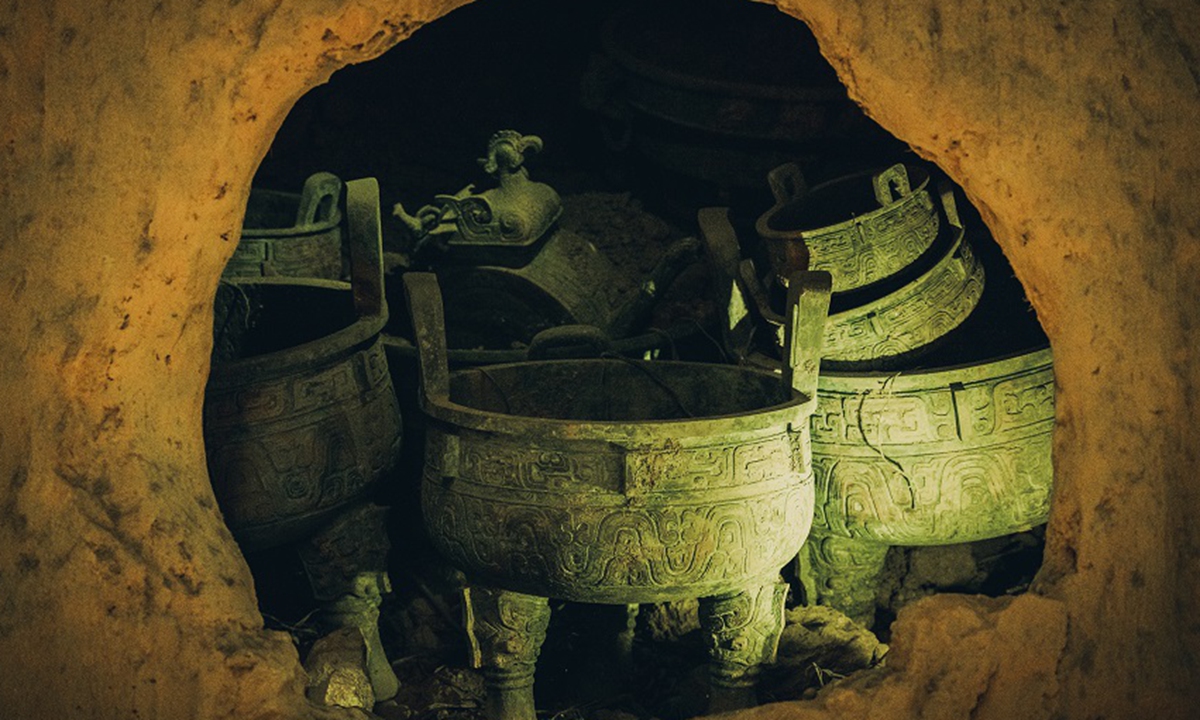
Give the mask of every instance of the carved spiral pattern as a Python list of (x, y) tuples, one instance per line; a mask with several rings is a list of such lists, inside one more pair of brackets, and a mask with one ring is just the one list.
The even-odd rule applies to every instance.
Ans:
[(274, 379), (207, 393), (205, 411), (205, 434), (212, 485), (230, 529), (244, 545), (263, 547), (290, 541), (311, 530), (334, 511), (360, 498), (395, 460), (401, 438), (401, 417), (381, 344), (377, 341), (346, 359), (288, 373)]
[(903, 545), (922, 545), (972, 541), (1019, 531), (1046, 521), (1052, 484), (1051, 441), (1054, 419), (1054, 387), (1052, 362), (1048, 349), (1011, 360), (965, 369), (958, 373), (939, 373), (925, 381), (918, 375), (893, 379), (881, 377), (823, 376), (812, 424), (817, 503), (814, 527), (817, 533)]
[(897, 203), (856, 219), (852, 223), (827, 232), (818, 230), (801, 233), (810, 251), (810, 269), (827, 270), (833, 275), (835, 293), (865, 286), (891, 276), (909, 265), (931, 246), (938, 234), (940, 220), (928, 192), (921, 189)]
[(707, 448), (655, 460), (632, 453), (560, 453), (511, 445), (449, 441), (435, 430), (431, 433), (422, 494), (423, 509), (429, 534), (445, 556), (475, 578), (516, 591), (580, 601), (627, 604), (720, 594), (745, 585), (746, 580), (775, 574), (801, 546), (811, 524), (814, 498), (811, 469), (786, 432), (765, 443), (740, 447)]

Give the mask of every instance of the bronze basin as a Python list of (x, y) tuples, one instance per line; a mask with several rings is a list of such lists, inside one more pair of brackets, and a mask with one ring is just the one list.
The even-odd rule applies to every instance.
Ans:
[(767, 176), (776, 204), (757, 219), (755, 230), (765, 244), (774, 273), (784, 278), (807, 253), (808, 268), (829, 271), (834, 279), (835, 294), (870, 287), (906, 269), (931, 247), (939, 234), (939, 217), (927, 187), (930, 174), (920, 167), (897, 164), (888, 168), (841, 177), (808, 189), (799, 167), (793, 162), (774, 168)]
[(480, 615), (476, 659), (488, 672), (492, 716), (509, 720), (532, 717), (532, 672), (548, 612), (544, 598), (627, 605), (695, 597), (714, 599), (701, 607), (736, 604), (737, 622), (715, 610), (708, 613), (717, 682), (743, 691), (754, 668), (773, 654), (782, 607), (777, 573), (799, 549), (810, 527), (813, 505), (808, 419), (814, 406), (820, 322), (799, 324), (798, 317), (822, 317), (828, 302), (828, 274), (814, 274), (819, 284), (804, 296), (797, 289), (788, 322), (790, 352), (782, 376), (746, 367), (621, 359), (545, 360), (449, 371), (442, 309), (435, 275), (411, 272), (403, 277), (419, 353), (422, 408), (427, 415), (426, 460), (422, 483), (422, 511), (434, 546), (469, 577), (468, 611)]
[(309, 534), (349, 504), (362, 499), (397, 458), (402, 424), (380, 337), (388, 315), (382, 296), (381, 238), (379, 234), (377, 186), (372, 178), (348, 184), (353, 283), (299, 278), (248, 278), (223, 282), (217, 294), (213, 365), (205, 396), (204, 428), (208, 465), (216, 497), (232, 533), (247, 550), (283, 544)]

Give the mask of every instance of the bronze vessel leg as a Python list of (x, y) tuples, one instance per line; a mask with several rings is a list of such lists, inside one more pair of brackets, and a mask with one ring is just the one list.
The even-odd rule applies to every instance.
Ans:
[(483, 669), (487, 691), (486, 715), (491, 720), (535, 720), (533, 688), (536, 662), (545, 637), (550, 617), (548, 598), (489, 588), (471, 587), (464, 592), (468, 635), (472, 644), (473, 666)]
[(386, 570), (389, 547), (385, 526), (386, 509), (372, 504), (362, 504), (344, 511), (328, 525), (300, 546), (299, 552), (316, 599), (321, 605), (320, 621), (327, 632), (346, 627), (357, 628), (362, 635), (366, 649), (366, 667), (376, 701), (389, 699), (398, 693), (399, 683), (382, 647), (378, 624), (382, 596), (390, 592), (391, 588)]
[(880, 543), (836, 536), (820, 536), (813, 534), (801, 551), (802, 579), (809, 594), (808, 603), (830, 606), (842, 612), (855, 621), (869, 628), (874, 624), (877, 587), (889, 546)]
[(640, 607), (636, 604), (625, 605), (625, 621), (623, 626), (619, 631), (616, 638), (615, 661), (622, 676), (626, 678), (633, 678), (633, 662), (632, 653), (635, 635), (637, 618), (639, 614)]
[(756, 683), (762, 663), (773, 662), (784, 625), (784, 611), (787, 584), (771, 581), (733, 594), (701, 599), (699, 609), (700, 622), (710, 654), (710, 686), (709, 713), (715, 713), (750, 707), (756, 704)]

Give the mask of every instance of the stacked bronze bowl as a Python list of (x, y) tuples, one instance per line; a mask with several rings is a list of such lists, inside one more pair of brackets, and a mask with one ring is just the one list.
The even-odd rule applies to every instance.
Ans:
[[(301, 259), (306, 249), (318, 249), (327, 262), (288, 266), (299, 276), (224, 277), (216, 295), (212, 368), (205, 395), (203, 424), (208, 467), (215, 495), (229, 529), (246, 553), (293, 545), (299, 551), (326, 629), (354, 627), (362, 633), (371, 692), (376, 700), (394, 696), (399, 685), (381, 646), (377, 623), (380, 595), (388, 591), (383, 511), (369, 501), (398, 459), (403, 424), (380, 336), (389, 316), (384, 296), (378, 184), (372, 177), (346, 183), (346, 233), (351, 283), (311, 276), (314, 271), (340, 274), (342, 227), (329, 225), (315, 234), (275, 234), (265, 247), (264, 257)], [(340, 219), (341, 181), (324, 186), (335, 194), (323, 217)]]
[(850, 175), (807, 189), (798, 166), (789, 163), (774, 170), (767, 176), (777, 203), (759, 218), (755, 228), (766, 248), (771, 270), (767, 283), (780, 282), (807, 258), (808, 268), (829, 271), (834, 279), (832, 307), (824, 341), (823, 360), (828, 368), (890, 368), (929, 350), (970, 315), (983, 293), (984, 275), (949, 199), (943, 203), (948, 223), (942, 223), (928, 188), (929, 174), (920, 167), (897, 164), (879, 171)]
[(335, 174), (319, 171), (307, 178), (300, 194), (283, 191), (255, 188), (251, 190), (240, 241), (223, 274), (225, 278), (275, 276), (337, 280), (343, 278), (343, 219), (339, 204), (344, 184)]
[[(877, 581), (889, 546), (939, 545), (982, 540), (1027, 529), (1046, 521), (1051, 487), (1050, 436), (1053, 426), (1053, 368), (1048, 344), (983, 225), (964, 227), (949, 188), (939, 193), (940, 214), (927, 190), (928, 176), (921, 168), (898, 166), (846, 177), (807, 190), (794, 166), (774, 170), (769, 179), (778, 202), (756, 222), (770, 267), (765, 279), (742, 254), (724, 209), (701, 210), (701, 231), (720, 282), (722, 306), (731, 307), (726, 344), (746, 363), (770, 367), (776, 363), (771, 343), (753, 349), (750, 337), (778, 329), (778, 315), (772, 311), (770, 285), (796, 266), (825, 269), (832, 272), (834, 296), (827, 328), (812, 432), (817, 501), (813, 528), (800, 561), (809, 600), (838, 608), (868, 626), (873, 622)], [(970, 240), (989, 250), (982, 258)]]

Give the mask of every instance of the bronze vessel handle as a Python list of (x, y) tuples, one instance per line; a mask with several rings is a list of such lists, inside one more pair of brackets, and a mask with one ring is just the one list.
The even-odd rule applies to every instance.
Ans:
[[(727, 305), (725, 321), (721, 323), (724, 351), (740, 361), (748, 349), (753, 326), (750, 307), (770, 325), (783, 324), (782, 355), (782, 379), (785, 386), (811, 399), (815, 397), (826, 321), (832, 293), (832, 275), (826, 271), (797, 270), (787, 278), (788, 295), (785, 316), (781, 317), (772, 310), (765, 291), (758, 279), (752, 259), (741, 259), (741, 250), (726, 208), (704, 208), (697, 213), (700, 231), (717, 284), (722, 286), (715, 299), (719, 307)], [(741, 310), (738, 318), (730, 315), (735, 306)], [(787, 165), (775, 169), (781, 172)]]
[(785, 204), (799, 199), (808, 193), (807, 183), (798, 164), (789, 162), (770, 170), (766, 176), (773, 196), (776, 201), (777, 205)]
[[(876, 174), (873, 180), (874, 195), (882, 208), (897, 202), (897, 197), (902, 198), (911, 194), (911, 187), (905, 165), (898, 163)], [(896, 196), (892, 191), (894, 186)]]
[(384, 291), (384, 271), (378, 183), (375, 178), (364, 178), (347, 182), (347, 242), (349, 253), (349, 266), (355, 309), (359, 316), (381, 316), (387, 313)]
[(308, 177), (304, 184), (295, 221), (296, 227), (305, 227), (331, 221), (336, 215), (343, 184), (339, 177), (329, 172), (319, 172)]
[(824, 335), (824, 327), (830, 303), (832, 288), (832, 275), (826, 271), (798, 271), (789, 276), (788, 287), (787, 310), (784, 328), (784, 342), (782, 356), (782, 380), (785, 388), (789, 388), (811, 399), (816, 397), (820, 362)]
[(955, 228), (963, 228), (962, 222), (958, 213), (956, 200), (953, 185), (948, 182), (944, 182), (939, 185), (938, 190), (944, 213), (950, 225)]
[(405, 295), (414, 331), (414, 337), (418, 358), (418, 370), (422, 400), (427, 403), (445, 405), (449, 403), (449, 371), (443, 303), (439, 285), (435, 273), (411, 272), (403, 275)]

